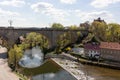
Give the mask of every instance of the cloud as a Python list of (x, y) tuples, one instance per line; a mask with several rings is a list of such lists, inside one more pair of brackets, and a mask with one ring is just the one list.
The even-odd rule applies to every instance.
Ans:
[(6, 17), (5, 16), (7, 17), (8, 16), (20, 16), (20, 14), (19, 13), (10, 11), (4, 10), (0, 8), (0, 16)]
[[(8, 20), (13, 20), (13, 26), (16, 25), (14, 26), (19, 26), (21, 24), (22, 24), (26, 22), (27, 23), (28, 22), (20, 13), (12, 11), (6, 10), (4, 10), (0, 8), (0, 16), (1, 22), (0, 20), (0, 25), (4, 26), (8, 26), (9, 24), (8, 25)], [(18, 24), (18, 23), (21, 23), (19, 25)]]
[(92, 6), (96, 8), (103, 8), (109, 6), (110, 4), (114, 4), (120, 2), (120, 0), (93, 0), (91, 3)]
[(67, 12), (61, 9), (59, 9), (55, 8), (52, 4), (44, 2), (38, 2), (38, 3), (31, 5), (31, 8), (36, 12), (40, 12), (38, 13), (44, 14), (56, 20), (65, 20), (65, 17), (70, 14), (67, 13)]
[(115, 22), (114, 17), (110, 12), (106, 11), (96, 11), (88, 12), (84, 12), (79, 10), (75, 10), (75, 14), (78, 18), (79, 16), (81, 20), (85, 22), (86, 21), (93, 21), (93, 20), (98, 18), (99, 17), (100, 17), (106, 21), (109, 22), (113, 22), (114, 20)]
[(76, 3), (76, 0), (60, 0), (61, 3), (70, 4)]
[(8, 6), (19, 7), (20, 7), (24, 5), (25, 5), (25, 1), (21, 0), (4, 0), (6, 1), (2, 1), (1, 0), (0, 5)]

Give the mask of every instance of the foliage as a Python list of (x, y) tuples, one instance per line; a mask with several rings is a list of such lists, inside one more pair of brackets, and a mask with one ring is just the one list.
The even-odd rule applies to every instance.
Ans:
[(71, 30), (78, 30), (80, 28), (75, 25), (72, 25), (68, 28)]
[(107, 25), (105, 23), (101, 22), (96, 22), (96, 21), (92, 23), (92, 26), (91, 24), (93, 34), (98, 37), (101, 41), (105, 41), (106, 40), (106, 36), (104, 35), (106, 35)]
[(11, 65), (16, 67), (14, 68), (17, 68), (19, 60), (20, 60), (23, 55), (23, 51), (26, 49), (31, 48), (37, 45), (41, 46), (40, 47), (40, 50), (41, 48), (43, 52), (47, 49), (49, 48), (48, 43), (48, 41), (46, 37), (38, 33), (32, 32), (28, 34), (27, 33), (25, 40), (25, 41), (18, 45), (15, 44), (13, 47), (13, 48), (10, 49), (8, 53), (8, 57), (9, 55), (8, 59), (9, 65), (13, 64)]
[(39, 45), (42, 50), (45, 48), (49, 48), (48, 43), (49, 45), (48, 39), (44, 36), (38, 33), (32, 32), (28, 34), (27, 33), (26, 39), (24, 43), (26, 48), (29, 47), (33, 47), (37, 45)]
[(14, 45), (14, 47), (9, 50), (8, 55), (9, 55), (8, 60), (9, 65), (13, 64), (11, 65), (14, 66), (17, 68), (19, 60), (22, 58), (23, 54), (23, 52), (22, 47), (20, 47), (16, 45)]
[(64, 26), (62, 24), (58, 23), (53, 23), (51, 27), (54, 29), (64, 29)]
[(85, 22), (80, 24), (79, 28), (81, 29), (79, 30), (88, 30), (90, 26), (90, 25), (89, 21), (87, 21)]
[(71, 43), (71, 36), (70, 32), (67, 32), (63, 34), (58, 37), (56, 50), (55, 52), (57, 53), (61, 53), (62, 49), (66, 47), (67, 45)]
[(4, 47), (8, 48), (8, 44), (6, 40), (2, 37), (0, 35), (0, 45), (4, 46)]
[(108, 24), (108, 27), (106, 35), (107, 37), (107, 41), (118, 42), (120, 42), (120, 25), (115, 23), (112, 23)]
[(102, 22), (94, 21), (91, 25), (89, 29), (89, 31), (92, 33), (88, 33), (90, 34), (82, 41), (86, 42), (90, 40), (92, 40), (93, 37), (97, 39), (98, 40), (108, 42), (120, 42), (120, 25), (115, 23), (105, 24), (107, 23)]

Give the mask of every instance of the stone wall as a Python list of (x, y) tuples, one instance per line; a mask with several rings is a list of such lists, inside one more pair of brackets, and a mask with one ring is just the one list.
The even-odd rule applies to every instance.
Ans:
[(58, 36), (64, 33), (69, 31), (71, 34), (71, 40), (73, 43), (78, 39), (77, 32), (81, 32), (83, 36), (84, 34), (86, 36), (88, 33), (88, 31), (84, 30), (61, 30), (47, 29), (48, 28), (44, 29), (40, 29), (32, 28), (34, 29), (28, 28), (18, 28), (20, 29), (12, 28), (6, 28), (2, 27), (2, 29), (0, 26), (0, 36), (2, 36), (8, 43), (10, 45), (14, 44), (15, 42), (19, 37), (19, 36), (24, 35), (31, 32), (35, 32), (39, 33), (43, 35), (48, 39), (50, 47), (52, 47), (56, 46), (56, 42), (58, 38)]

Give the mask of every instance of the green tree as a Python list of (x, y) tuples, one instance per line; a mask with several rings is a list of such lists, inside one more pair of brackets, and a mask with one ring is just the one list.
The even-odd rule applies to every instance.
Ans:
[(14, 65), (17, 70), (18, 66), (18, 63), (20, 59), (21, 59), (23, 55), (23, 51), (22, 47), (20, 47), (16, 45), (14, 45), (14, 47), (10, 49), (9, 53), (8, 51), (9, 59), (8, 57), (9, 66), (11, 63), (13, 67)]
[(49, 47), (48, 43), (49, 45), (48, 39), (44, 36), (38, 33), (32, 32), (28, 34), (27, 34), (25, 43), (24, 43), (26, 47), (31, 47), (29, 46), (33, 47), (37, 45), (39, 45), (42, 50), (45, 48), (49, 48)]
[(53, 23), (51, 27), (51, 28), (56, 29), (64, 29), (64, 26), (62, 24), (58, 23)]
[(61, 53), (62, 52), (62, 48), (63, 50), (67, 45), (71, 43), (71, 36), (70, 32), (67, 32), (63, 34), (58, 37), (56, 50), (55, 52), (57, 53)]
[(76, 25), (72, 25), (68, 28), (71, 30), (78, 30), (79, 29)]
[(120, 42), (120, 25), (115, 23), (112, 23), (108, 24), (108, 29), (106, 34), (107, 36), (107, 41), (118, 42)]
[(12, 48), (11, 48), (8, 53), (8, 61), (9, 65), (12, 64), (15, 66), (15, 50)]
[(92, 23), (91, 28), (92, 33), (102, 41), (106, 41), (106, 34), (107, 28), (107, 24), (106, 24), (102, 22), (98, 22), (96, 21)]
[(10, 49), (8, 53), (8, 57), (9, 55), (8, 60), (10, 66), (12, 64), (13, 67), (14, 65), (17, 70), (18, 67), (18, 63), (21, 58), (22, 58), (24, 50), (28, 48), (31, 48), (37, 45), (41, 47), (39, 48), (43, 50), (41, 51), (46, 51), (44, 50), (48, 49), (48, 39), (44, 36), (38, 33), (32, 32), (28, 34), (27, 33), (25, 40), (25, 41), (18, 45), (14, 44), (16, 45), (12, 46), (14, 47)]

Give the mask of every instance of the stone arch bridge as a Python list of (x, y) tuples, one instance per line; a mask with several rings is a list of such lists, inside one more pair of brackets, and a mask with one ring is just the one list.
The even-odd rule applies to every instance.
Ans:
[(58, 38), (58, 36), (66, 32), (70, 32), (71, 34), (71, 39), (73, 43), (78, 39), (77, 32), (81, 32), (83, 35), (87, 35), (88, 33), (88, 31), (84, 30), (67, 30), (69, 29), (62, 30), (50, 29), (46, 28), (40, 29), (42, 28), (36, 29), (38, 28), (16, 28), (10, 27), (6, 28), (4, 27), (0, 27), (0, 36), (4, 38), (9, 44), (9, 45), (13, 45), (18, 38), (19, 36), (24, 35), (31, 32), (36, 32), (41, 34), (47, 37), (49, 41), (50, 45), (49, 45), (51, 48), (56, 46), (56, 42)]

